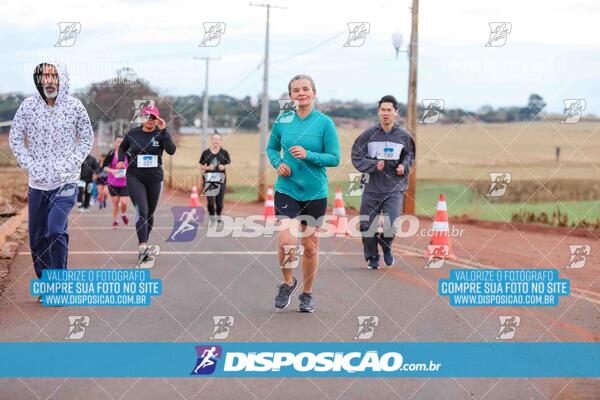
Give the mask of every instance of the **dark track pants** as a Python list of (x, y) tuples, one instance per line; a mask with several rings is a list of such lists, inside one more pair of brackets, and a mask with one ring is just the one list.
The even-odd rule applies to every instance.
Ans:
[(34, 189), (30, 187), (28, 192), (29, 230), (29, 240), (35, 272), (38, 278), (41, 278), (43, 269), (66, 269), (67, 265), (69, 236), (67, 231), (68, 225), (68, 216), (76, 201), (78, 189), (76, 184), (67, 184), (50, 191)]
[[(379, 260), (378, 244), (384, 249), (390, 248), (393, 240), (395, 231), (393, 225), (394, 221), (401, 215), (403, 210), (404, 196), (404, 192), (396, 192), (383, 194), (379, 194), (364, 192), (361, 203), (360, 214), (365, 220), (360, 222), (360, 229), (362, 234), (362, 238), (365, 260), (369, 261), (370, 259)], [(389, 219), (389, 224), (384, 223), (382, 234), (377, 234), (377, 230), (371, 227), (381, 214), (387, 215)], [(375, 234), (366, 234), (370, 230)]]

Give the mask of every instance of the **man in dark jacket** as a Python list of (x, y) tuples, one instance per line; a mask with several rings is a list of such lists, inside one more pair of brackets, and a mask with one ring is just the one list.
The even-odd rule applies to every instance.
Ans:
[(93, 183), (95, 175), (99, 173), (99, 165), (96, 159), (90, 153), (82, 163), (81, 168), (79, 190), (79, 198), (81, 202), (81, 206), (79, 208), (79, 212), (89, 212), (90, 201), (93, 188)]
[[(390, 95), (385, 95), (378, 103), (378, 111), (379, 123), (363, 132), (356, 140), (353, 145), (351, 154), (353, 166), (369, 178), (363, 193), (360, 212), (361, 216), (360, 228), (362, 235), (365, 259), (368, 263), (368, 269), (379, 269), (379, 261), (378, 244), (382, 246), (385, 264), (389, 266), (395, 263), (391, 247), (395, 232), (394, 223), (401, 214), (404, 201), (404, 193), (408, 187), (408, 177), (415, 154), (415, 144), (410, 134), (400, 127), (396, 121), (398, 104), (395, 98)], [(381, 213), (389, 219), (384, 220), (383, 230), (380, 235), (375, 228)]]

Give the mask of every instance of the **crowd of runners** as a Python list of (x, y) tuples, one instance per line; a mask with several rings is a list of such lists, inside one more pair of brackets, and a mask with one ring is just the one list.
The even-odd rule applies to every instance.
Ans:
[[(68, 215), (77, 203), (82, 214), (94, 206), (103, 209), (110, 207), (112, 228), (129, 225), (128, 208), (130, 200), (135, 212), (135, 226), (138, 242), (137, 268), (152, 268), (160, 247), (149, 243), (155, 214), (163, 187), (162, 154), (175, 155), (176, 145), (158, 108), (147, 104), (141, 111), (141, 122), (122, 137), (116, 137), (109, 152), (101, 155), (99, 161), (91, 155), (94, 136), (92, 126), (83, 104), (69, 93), (69, 80), (65, 69), (58, 63), (41, 63), (34, 69), (33, 78), (39, 94), (24, 100), (14, 118), (10, 134), (10, 145), (19, 163), (29, 174), (29, 240), (35, 273), (40, 279), (43, 269), (67, 269), (68, 243)], [(315, 235), (326, 213), (329, 182), (326, 169), (338, 166), (342, 157), (337, 130), (332, 119), (315, 108), (316, 84), (309, 75), (296, 75), (288, 82), (288, 94), (294, 105), (274, 121), (266, 149), (268, 160), (277, 173), (274, 198), (275, 213), (280, 227), (277, 239), (278, 264), (283, 275), (275, 299), (275, 308), (289, 307), (292, 295), (300, 286), (293, 269), (286, 266), (289, 248), (300, 245), (303, 250), (301, 259), (302, 281), (298, 312), (314, 312), (313, 288), (319, 265), (319, 235)], [(349, 156), (354, 167), (366, 178), (360, 210), (363, 250), (367, 269), (380, 268), (380, 246), (385, 264), (391, 267), (395, 262), (391, 245), (395, 232), (394, 224), (384, 225), (380, 232), (370, 229), (383, 213), (393, 222), (401, 215), (411, 166), (415, 156), (415, 144), (411, 136), (397, 123), (398, 103), (392, 95), (385, 95), (378, 102), (378, 123), (357, 136)], [(211, 138), (210, 147), (199, 153), (198, 169), (202, 175), (201, 186), (206, 198), (210, 224), (220, 224), (226, 190), (226, 171), (232, 161), (228, 152), (223, 148), (221, 135), (216, 133)]]

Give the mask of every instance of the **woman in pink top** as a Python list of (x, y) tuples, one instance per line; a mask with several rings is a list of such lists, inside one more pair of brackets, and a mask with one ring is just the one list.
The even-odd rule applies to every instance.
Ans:
[(105, 170), (108, 174), (108, 188), (112, 198), (113, 207), (112, 210), (113, 222), (112, 226), (115, 230), (119, 224), (118, 219), (119, 207), (121, 211), (121, 217), (125, 225), (128, 225), (129, 221), (126, 214), (129, 194), (128, 193), (126, 179), (126, 170), (128, 166), (127, 158), (125, 161), (125, 168), (121, 169), (117, 168), (119, 153), (119, 147), (123, 139), (123, 136), (117, 136), (114, 141), (114, 148), (106, 155), (103, 165)]

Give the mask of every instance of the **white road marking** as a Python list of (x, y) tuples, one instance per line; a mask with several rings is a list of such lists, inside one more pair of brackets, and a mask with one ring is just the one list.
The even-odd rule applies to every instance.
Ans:
[[(277, 251), (165, 251), (161, 250), (160, 254), (163, 255), (276, 255)], [(69, 255), (137, 255), (138, 251), (69, 251)], [(350, 252), (328, 251), (320, 251), (319, 255), (342, 256), (350, 255), (355, 256), (364, 254), (361, 252)], [(20, 255), (31, 255), (31, 252), (27, 251), (17, 253)]]

